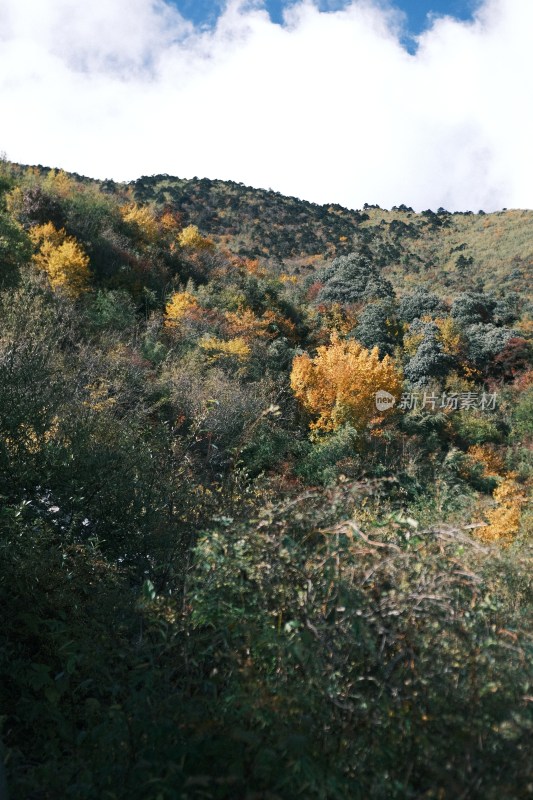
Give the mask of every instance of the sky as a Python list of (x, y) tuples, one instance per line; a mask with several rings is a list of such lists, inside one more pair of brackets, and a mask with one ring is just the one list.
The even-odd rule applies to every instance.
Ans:
[(443, 207), (450, 211), (533, 207), (533, 160), (530, 155), (533, 138), (533, 46), (533, 2), (527, 0), (171, 0), (0, 0), (0, 149), (12, 161), (58, 167), (93, 177), (126, 180), (153, 174), (232, 180), (317, 202), (361, 208), (365, 202), (387, 208), (404, 203), (418, 210)]
[[(480, 4), (480, 0), (399, 0), (395, 6), (405, 14), (405, 33), (401, 40), (410, 51), (416, 50), (416, 42), (415, 37), (430, 25), (433, 17), (448, 15), (460, 20), (472, 20), (474, 12)], [(173, 0), (173, 4), (185, 18), (197, 25), (213, 26), (224, 8), (224, 0)], [(283, 11), (295, 1), (293, 0), (265, 0), (264, 7), (268, 13), (271, 20), (276, 23), (283, 24)], [(341, 9), (349, 5), (349, 0), (320, 0), (317, 4), (321, 11), (333, 11)]]

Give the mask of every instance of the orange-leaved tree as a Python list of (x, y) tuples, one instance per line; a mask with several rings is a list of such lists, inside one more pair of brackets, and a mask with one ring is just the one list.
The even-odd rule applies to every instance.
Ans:
[(75, 299), (88, 289), (91, 275), (89, 268), (89, 258), (75, 238), (67, 235), (64, 229), (57, 230), (53, 224), (49, 222), (32, 228), (29, 233), (31, 239), (37, 249), (32, 261), (39, 267), (46, 272), (51, 286), (54, 291), (61, 291), (71, 298)]
[(291, 386), (296, 397), (309, 412), (317, 418), (310, 424), (312, 429), (326, 432), (334, 430), (347, 422), (360, 431), (367, 428), (374, 418), (382, 418), (383, 412), (378, 411), (376, 405), (376, 393), (381, 390), (389, 393), (397, 400), (401, 394), (402, 377), (389, 355), (380, 360), (378, 349), (368, 350), (354, 340), (342, 340), (333, 333), (330, 345), (317, 348), (317, 355), (312, 360), (307, 353), (294, 358), (291, 376)]
[(226, 311), (224, 314), (230, 336), (242, 338), (248, 342), (256, 338), (272, 338), (273, 335), (268, 332), (269, 320), (262, 317), (258, 317), (251, 309), (241, 306), (237, 312)]

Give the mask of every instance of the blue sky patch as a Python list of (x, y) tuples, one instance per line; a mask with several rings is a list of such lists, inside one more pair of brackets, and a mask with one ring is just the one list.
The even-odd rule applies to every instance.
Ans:
[[(461, 20), (471, 20), (481, 0), (395, 0), (394, 5), (404, 11), (407, 17), (408, 31), (409, 36), (416, 36), (429, 26), (433, 16), (449, 15)], [(215, 23), (225, 4), (223, 0), (171, 0), (185, 18), (198, 25), (210, 26)], [(291, 0), (265, 0), (265, 6), (268, 11), (273, 22), (281, 23), (284, 8), (291, 4)], [(320, 0), (320, 8), (324, 11), (335, 11), (349, 4), (349, 0)]]

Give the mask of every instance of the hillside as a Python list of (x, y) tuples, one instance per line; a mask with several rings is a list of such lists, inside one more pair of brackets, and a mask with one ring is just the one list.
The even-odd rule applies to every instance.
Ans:
[(322, 207), (229, 183), (154, 177), (123, 185), (0, 161), (0, 608), (0, 795), (6, 774), (11, 800), (422, 800), (520, 800), (532, 796), (532, 643), (533, 327), (530, 285), (532, 213), (464, 214)]
[(373, 243), (380, 266), (398, 289), (428, 281), (449, 294), (468, 286), (494, 289), (518, 290), (527, 286), (533, 272), (533, 211), (505, 211), (489, 214), (430, 212), (415, 213), (404, 206), (390, 211), (368, 205), (361, 211), (350, 210), (337, 205), (319, 205), (229, 182), (202, 180), (180, 180), (166, 175), (140, 179), (133, 184), (134, 197), (139, 202), (171, 207), (183, 215), (184, 224), (197, 224), (202, 232), (229, 246), (234, 252), (247, 257), (267, 259), (291, 271), (314, 269), (329, 258), (350, 252), (355, 234)]
[[(530, 293), (533, 273), (533, 210), (506, 210), (490, 214), (469, 212), (450, 213), (442, 209), (417, 213), (404, 206), (389, 210), (367, 205), (361, 210), (350, 210), (336, 204), (320, 205), (232, 182), (195, 178), (188, 180), (160, 175), (141, 178), (126, 186), (109, 181), (96, 181), (72, 176), (84, 184), (93, 183), (101, 192), (112, 194), (126, 201), (132, 197), (136, 202), (179, 213), (183, 225), (196, 224), (202, 233), (242, 257), (258, 259), (267, 263), (274, 272), (284, 272), (307, 277), (335, 256), (347, 254), (353, 249), (354, 236), (370, 243), (376, 255), (376, 262), (400, 293), (416, 285), (432, 285), (449, 298), (466, 288)], [(43, 175), (50, 170), (39, 168)]]

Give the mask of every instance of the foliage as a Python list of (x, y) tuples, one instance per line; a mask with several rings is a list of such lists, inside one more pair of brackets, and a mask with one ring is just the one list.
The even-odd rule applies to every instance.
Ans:
[(376, 302), (366, 306), (359, 315), (354, 335), (357, 340), (367, 349), (377, 347), (381, 358), (386, 355), (393, 356), (395, 348), (399, 345), (401, 332), (395, 317), (395, 309), (389, 302)]
[(65, 215), (60, 201), (39, 185), (32, 185), (25, 189), (18, 186), (14, 188), (7, 199), (8, 210), (26, 227), (45, 224), (49, 222), (59, 228), (63, 226), (65, 221)]
[(373, 263), (371, 254), (364, 249), (348, 256), (341, 256), (333, 261), (326, 271), (324, 286), (320, 291), (317, 298), (320, 302), (338, 302), (344, 304), (352, 304), (364, 301), (393, 296), (393, 288), (389, 281), (383, 277)]
[(89, 268), (89, 258), (74, 238), (67, 235), (64, 229), (58, 231), (51, 222), (46, 224), (34, 227), (30, 231), (30, 237), (37, 250), (33, 258), (37, 267), (45, 272), (54, 290), (63, 292), (69, 297), (75, 299), (88, 290), (91, 274)]
[[(248, 791), (274, 791), (283, 797), (295, 796), (304, 781), (306, 797), (324, 796), (339, 798), (429, 796), (439, 786), (443, 797), (452, 797), (474, 779), (477, 787), (473, 796), (496, 797), (505, 785), (509, 796), (517, 797), (526, 784), (529, 718), (515, 681), (522, 669), (525, 641), (508, 651), (508, 634), (502, 630), (502, 601), (492, 596), (483, 576), (483, 554), (456, 531), (442, 530), (421, 538), (404, 527), (406, 540), (369, 530), (352, 518), (328, 528), (326, 507), (341, 511), (338, 495), (329, 494), (327, 506), (320, 505), (319, 496), (306, 494), (297, 503), (263, 512), (258, 525), (216, 530), (200, 539), (193, 619), (201, 629), (212, 623), (225, 634), (211, 649), (214, 685), (221, 687), (220, 672), (230, 660), (231, 677), (221, 696), (235, 698), (223, 711), (223, 731), (238, 723), (248, 746), (240, 759), (231, 754), (229, 771), (239, 788), (246, 779)], [(469, 708), (469, 725), (463, 723), (464, 707)], [(504, 753), (517, 755), (507, 767)]]
[(165, 310), (165, 325), (170, 328), (179, 326), (181, 320), (186, 316), (188, 312), (194, 311), (198, 309), (199, 305), (194, 295), (187, 291), (174, 293), (167, 304)]
[(470, 326), (466, 329), (466, 335), (468, 342), (468, 358), (474, 367), (487, 370), (494, 357), (501, 352), (513, 336), (512, 330), (497, 327), (491, 323), (478, 323)]
[(124, 221), (133, 227), (139, 237), (149, 243), (155, 242), (158, 236), (159, 228), (154, 212), (149, 206), (139, 206), (136, 204), (131, 204), (121, 208), (121, 214)]
[(318, 418), (311, 423), (311, 430), (331, 431), (348, 422), (358, 431), (364, 431), (377, 415), (375, 396), (382, 389), (398, 399), (401, 386), (401, 378), (391, 359), (386, 355), (381, 361), (376, 347), (370, 352), (354, 340), (342, 341), (334, 334), (330, 346), (318, 347), (316, 356), (313, 360), (306, 353), (294, 359), (291, 375), (291, 386), (296, 397), (309, 412)]
[[(498, 800), (521, 800), (531, 794), (531, 513), (526, 502), (531, 485), (531, 310), (527, 297), (533, 215), (520, 211), (481, 215), (366, 207), (363, 213), (308, 203), (231, 183), (153, 175), (128, 185), (7, 163), (0, 159), (0, 601), (0, 795), (4, 767), (12, 799), (222, 800), (244, 798)], [(62, 261), (59, 290), (44, 269)], [(66, 242), (77, 255), (78, 271), (66, 269)]]
[(213, 336), (207, 336), (199, 341), (200, 348), (207, 354), (211, 362), (215, 362), (227, 358), (234, 359), (238, 362), (243, 363), (249, 359), (250, 355), (250, 348), (244, 339), (239, 337), (228, 340), (223, 340)]
[(427, 316), (438, 316), (443, 310), (443, 304), (441, 299), (436, 294), (430, 293), (425, 287), (419, 287), (411, 294), (403, 296), (398, 306), (398, 318), (405, 322), (410, 323), (417, 319)]
[(352, 472), (351, 477), (357, 477), (352, 473), (360, 471), (361, 463), (356, 454), (358, 442), (358, 434), (354, 428), (347, 424), (340, 427), (330, 435), (311, 444), (308, 450), (299, 460), (296, 472), (301, 477), (309, 484), (333, 485), (341, 474)]
[(454, 320), (450, 317), (437, 317), (435, 323), (439, 332), (439, 338), (442, 344), (444, 352), (453, 358), (458, 359), (463, 355), (464, 345), (463, 338)]
[(184, 248), (200, 250), (209, 250), (213, 248), (213, 242), (201, 235), (197, 226), (193, 225), (189, 225), (180, 232), (178, 238), (179, 245)]
[(527, 440), (533, 438), (533, 385), (529, 385), (520, 396), (513, 411), (512, 427), (515, 438), (522, 438)]
[(438, 326), (434, 323), (425, 323), (421, 326), (411, 325), (411, 330), (416, 334), (421, 334), (421, 340), (417, 344), (416, 351), (406, 364), (404, 370), (406, 378), (415, 386), (422, 386), (427, 383), (433, 378), (444, 378), (452, 366), (452, 359), (445, 351)]
[(450, 313), (453, 319), (458, 321), (462, 325), (469, 326), (492, 322), (496, 303), (495, 297), (482, 293), (465, 292), (459, 295), (452, 304)]
[(18, 281), (20, 269), (29, 259), (31, 252), (31, 242), (20, 226), (7, 214), (0, 212), (0, 288), (14, 286)]
[(123, 291), (117, 290), (98, 290), (91, 305), (88, 307), (88, 316), (93, 325), (98, 329), (103, 330), (116, 330), (120, 331), (130, 329), (135, 325), (136, 319), (136, 309), (129, 294)]
[(508, 546), (519, 532), (522, 506), (526, 503), (526, 496), (523, 488), (514, 480), (514, 476), (508, 475), (494, 491), (493, 495), (497, 505), (487, 513), (488, 524), (477, 530), (478, 537), (484, 541), (495, 541)]
[(478, 444), (468, 447), (468, 455), (476, 461), (482, 464), (485, 475), (501, 475), (504, 471), (504, 461), (500, 452), (496, 449), (494, 445), (488, 444)]
[(460, 411), (453, 416), (452, 421), (453, 426), (460, 440), (470, 445), (480, 445), (500, 442), (502, 438), (502, 432), (501, 428), (498, 424), (498, 418), (491, 414), (478, 411)]

